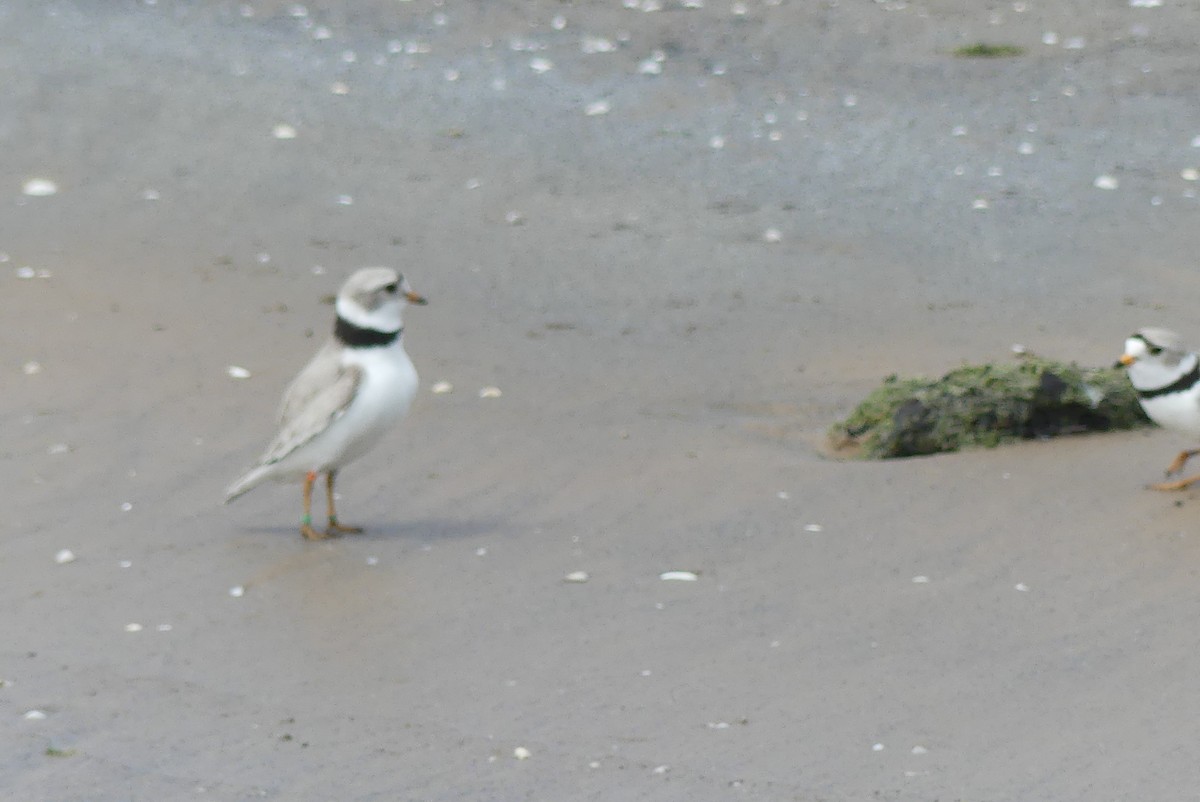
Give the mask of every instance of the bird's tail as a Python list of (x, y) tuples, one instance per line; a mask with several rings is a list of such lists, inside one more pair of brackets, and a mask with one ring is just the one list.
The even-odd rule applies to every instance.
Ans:
[(238, 479), (226, 489), (226, 496), (223, 503), (228, 504), (270, 478), (271, 465), (261, 465), (254, 468)]

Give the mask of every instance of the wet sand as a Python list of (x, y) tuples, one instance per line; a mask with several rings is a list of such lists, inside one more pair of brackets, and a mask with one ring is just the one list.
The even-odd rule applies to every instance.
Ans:
[[(1131, 329), (1153, 323), (1200, 336), (1197, 201), (1181, 171), (1200, 163), (1194, 44), (1200, 23), (1186, 8), (1062, 2), (1003, 4), (966, 13), (953, 3), (752, 3), (645, 12), (610, 3), (310, 2), (302, 19), (284, 2), (0, 2), (0, 67), (8, 90), (0, 121), (4, 430), (0, 475), (7, 502), (0, 594), (8, 627), (0, 656), (0, 775), (11, 799), (812, 800), (1129, 800), (1185, 798), (1195, 786), (1200, 693), (1195, 682), (1199, 495), (1144, 492), (1185, 441), (1161, 431), (1094, 436), (890, 463), (832, 462), (820, 450), (824, 430), (888, 373), (936, 374), (962, 363), (1007, 358), (1011, 344), (1091, 365), (1111, 362)], [(221, 490), (265, 445), (280, 392), (332, 325), (328, 297), (351, 270), (367, 263), (399, 266), (431, 305), (407, 311), (405, 338), (424, 385), (409, 419), (340, 479), (342, 517), (369, 532), (316, 545), (298, 536), (299, 488), (265, 487), (225, 508)], [(979, 41), (1023, 45), (1022, 57), (984, 61), (953, 58), (955, 47)], [(34, 176), (57, 182), (52, 197), (21, 195)], [(695, 583), (659, 580), (669, 569), (697, 572)]]

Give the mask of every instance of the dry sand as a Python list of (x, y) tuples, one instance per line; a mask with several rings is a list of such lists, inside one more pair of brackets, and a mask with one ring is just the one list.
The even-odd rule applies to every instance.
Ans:
[[(1200, 164), (1195, 12), (1184, 2), (1135, 9), (1126, 2), (773, 2), (637, 11), (617, 2), (311, 2), (306, 21), (281, 2), (0, 0), (0, 252), (3, 519), (0, 783), (11, 800), (1158, 800), (1191, 798), (1197, 788), (1200, 495), (1143, 492), (1183, 442), (1164, 431), (1088, 437), (893, 463), (828, 462), (817, 449), (824, 429), (887, 373), (937, 373), (965, 361), (1004, 359), (1014, 341), (1051, 356), (1105, 364), (1136, 325), (1165, 324), (1200, 339), (1197, 200), (1180, 170)], [(408, 313), (406, 338), (425, 385), (409, 420), (341, 479), (343, 517), (369, 533), (317, 545), (298, 537), (299, 490), (269, 486), (224, 509), (220, 491), (265, 445), (279, 392), (331, 325), (326, 297), (355, 266), (398, 265), (432, 303)], [(994, 62), (954, 59), (953, 48), (976, 41), (1021, 44), (1026, 55)], [(33, 176), (58, 182), (52, 197), (21, 195)], [(587, 36), (611, 42), (615, 52), (583, 54)], [(673, 568), (698, 572), (698, 582), (660, 581)]]

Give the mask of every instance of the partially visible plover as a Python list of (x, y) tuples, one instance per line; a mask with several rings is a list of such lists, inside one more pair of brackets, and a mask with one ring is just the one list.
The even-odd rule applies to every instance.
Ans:
[[(401, 311), (403, 300), (423, 306), (427, 301), (413, 291), (404, 277), (388, 267), (371, 267), (358, 270), (345, 282), (336, 299), (336, 318), (333, 335), (285, 390), (280, 410), (278, 431), (257, 465), (227, 488), (226, 504), (267, 480), (303, 480), (303, 514), (300, 531), (306, 538), (316, 540), (363, 530), (338, 523), (334, 500), (334, 482), (338, 470), (373, 447), (383, 431), (407, 414), (418, 388), (418, 375), (402, 344), (403, 329)], [(312, 527), (311, 500), (313, 485), (319, 473), (325, 473), (328, 508), (328, 527), (323, 533)]]
[[(1200, 437), (1200, 358), (1183, 343), (1179, 336), (1169, 330), (1154, 328), (1143, 328), (1125, 340), (1125, 351), (1117, 363), (1124, 365), (1144, 411), (1151, 420), (1163, 427)], [(1150, 485), (1153, 490), (1182, 490), (1200, 481), (1200, 474), (1192, 477)], [(1200, 449), (1181, 451), (1165, 471), (1168, 476), (1179, 473), (1191, 457), (1200, 454)]]

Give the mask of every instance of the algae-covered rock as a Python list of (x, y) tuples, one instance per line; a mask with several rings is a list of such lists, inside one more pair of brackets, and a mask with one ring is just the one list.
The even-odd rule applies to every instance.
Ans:
[(1135, 428), (1149, 423), (1122, 368), (1083, 369), (1075, 365), (1032, 357), (1014, 363), (965, 366), (950, 372), (939, 380), (888, 378), (845, 419), (830, 428), (831, 443), (840, 450), (850, 448), (863, 458), (882, 459), (953, 451), (972, 446), (994, 446), (1004, 442), (1080, 432)]

